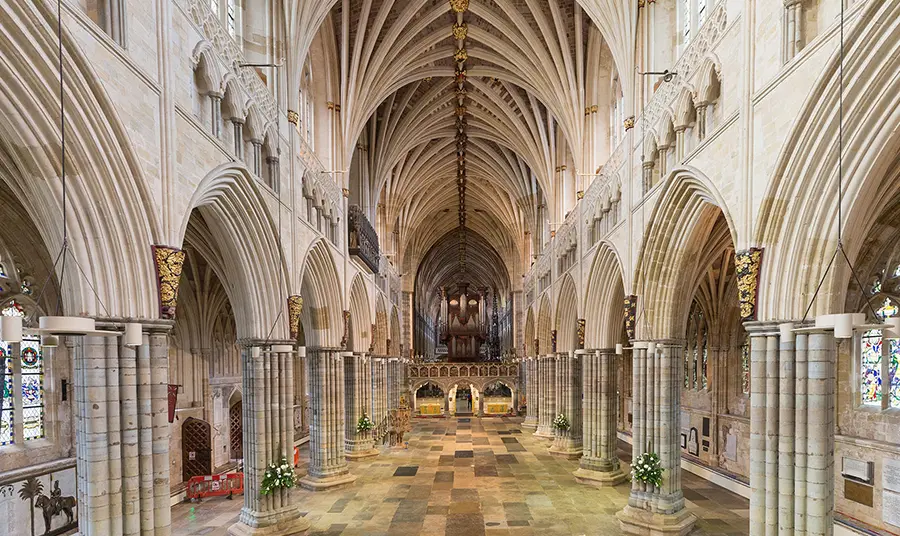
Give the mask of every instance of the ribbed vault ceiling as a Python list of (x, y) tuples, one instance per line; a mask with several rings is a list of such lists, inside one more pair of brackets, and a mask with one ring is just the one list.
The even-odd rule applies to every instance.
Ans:
[[(576, 0), (469, 0), (465, 14), (467, 152), (466, 228), (496, 254), (467, 257), (468, 280), (478, 273), (505, 272), (504, 282), (518, 281), (524, 271), (522, 249), (526, 232), (534, 229), (537, 205), (556, 196), (555, 169), (564, 164), (581, 171), (586, 131), (585, 107), (591, 105), (591, 81), (609, 73), (614, 56), (589, 14), (600, 13), (605, 1), (592, 0), (587, 13)], [(340, 96), (343, 142), (341, 158), (348, 165), (364, 132), (368, 149), (368, 174), (390, 230), (401, 230), (402, 272), (415, 274), (428, 251), (452, 251), (442, 262), (456, 266), (457, 254), (453, 247), (436, 248), (436, 244), (460, 241), (458, 212), (456, 122), (458, 95), (455, 59), (458, 42), (451, 31), (457, 17), (447, 0), (406, 1), (398, 0), (301, 1), (298, 23), (326, 24), (340, 63)], [(624, 6), (610, 18), (631, 20), (631, 9)], [(299, 43), (301, 54), (310, 47), (306, 41)]]

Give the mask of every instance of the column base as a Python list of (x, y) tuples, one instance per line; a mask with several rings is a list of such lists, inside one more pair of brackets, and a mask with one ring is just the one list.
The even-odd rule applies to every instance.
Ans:
[(540, 439), (551, 440), (551, 441), (555, 438), (555, 434), (553, 430), (546, 426), (538, 425), (536, 430), (533, 436)]
[(296, 517), (292, 517), (288, 519), (284, 519), (274, 524), (260, 527), (252, 527), (240, 521), (232, 525), (228, 529), (229, 536), (280, 536), (303, 535), (307, 534), (310, 528), (310, 522), (296, 510)]
[(300, 479), (300, 486), (304, 489), (311, 491), (321, 491), (334, 489), (342, 487), (348, 486), (354, 483), (357, 477), (349, 473), (326, 477), (315, 477), (307, 475)]
[(583, 445), (579, 442), (577, 443), (569, 439), (556, 438), (553, 445), (549, 449), (548, 453), (554, 456), (572, 460), (580, 459), (583, 455)]
[(364, 459), (371, 458), (379, 455), (380, 451), (373, 448), (371, 449), (350, 452), (350, 451), (345, 452), (345, 457), (350, 461), (358, 461)]
[(526, 418), (521, 425), (522, 428), (535, 429), (537, 428), (538, 424), (536, 420), (536, 419), (529, 420), (528, 416)]
[(613, 487), (628, 481), (627, 474), (620, 469), (608, 472), (604, 471), (598, 471), (581, 467), (574, 472), (574, 476), (577, 482), (596, 487)]
[(675, 514), (660, 514), (627, 505), (623, 510), (615, 513), (623, 533), (644, 536), (683, 536), (693, 531), (697, 518), (685, 508)]

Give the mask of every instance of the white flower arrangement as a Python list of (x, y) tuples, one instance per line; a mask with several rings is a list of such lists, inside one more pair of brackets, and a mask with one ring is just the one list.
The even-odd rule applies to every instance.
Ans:
[(357, 434), (361, 434), (365, 433), (374, 429), (374, 424), (364, 411), (357, 423), (356, 428)]
[(633, 479), (656, 487), (660, 487), (662, 483), (663, 470), (659, 456), (653, 452), (646, 452), (633, 461), (631, 474)]
[(559, 413), (556, 417), (552, 423), (554, 428), (560, 430), (569, 430), (570, 424), (568, 420), (563, 413)]
[(277, 489), (283, 489), (292, 488), (296, 482), (296, 476), (293, 467), (290, 466), (286, 457), (282, 457), (279, 463), (271, 463), (267, 466), (261, 486), (261, 494), (266, 495), (270, 494)]

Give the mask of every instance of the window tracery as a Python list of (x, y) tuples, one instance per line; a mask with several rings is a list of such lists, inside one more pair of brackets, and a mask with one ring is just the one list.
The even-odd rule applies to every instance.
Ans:
[(699, 390), (708, 390), (708, 361), (709, 357), (708, 338), (708, 325), (701, 308), (695, 299), (692, 304), (688, 319), (687, 342), (684, 365), (684, 389)]
[[(2, 386), (2, 403), (0, 403), (0, 446), (13, 444), (18, 439), (29, 441), (45, 437), (44, 399), (44, 360), (39, 337), (24, 337), (20, 345), (19, 366), (17, 372), (12, 346), (5, 341), (0, 341), (0, 386)], [(4, 316), (25, 316), (24, 308), (13, 299), (1, 310)], [(22, 423), (22, 431), (21, 438), (17, 437), (14, 424), (20, 419)], [(21, 411), (16, 409), (16, 396), (21, 397)], [(17, 384), (21, 385), (17, 396)]]
[[(900, 379), (897, 374), (900, 363), (900, 340), (884, 340), (882, 330), (874, 329), (865, 332), (862, 336), (860, 342), (860, 387), (861, 401), (863, 405), (875, 405), (885, 407), (900, 407)], [(897, 316), (900, 312), (900, 308), (891, 298), (886, 297), (880, 308), (875, 313), (882, 319)], [(881, 279), (877, 276), (873, 288), (881, 289)], [(884, 396), (888, 397), (886, 405), (881, 401)], [(888, 390), (885, 396), (886, 385)]]

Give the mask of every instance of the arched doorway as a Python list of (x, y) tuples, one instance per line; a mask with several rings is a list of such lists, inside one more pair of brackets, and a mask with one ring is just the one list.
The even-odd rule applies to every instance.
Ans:
[(232, 404), (229, 411), (230, 435), (230, 444), (231, 460), (243, 459), (242, 404), (242, 400), (240, 398)]
[(415, 410), (418, 415), (428, 416), (431, 415), (442, 415), (444, 407), (445, 393), (439, 386), (431, 382), (427, 382), (416, 390), (414, 404)]
[(487, 385), (482, 392), (484, 413), (486, 415), (500, 415), (507, 414), (513, 406), (513, 392), (511, 388), (502, 381), (497, 380)]
[(455, 415), (467, 415), (473, 413), (473, 393), (471, 387), (467, 385), (457, 389), (455, 397), (456, 405)]
[(182, 467), (183, 481), (188, 482), (192, 477), (212, 474), (211, 453), (211, 426), (205, 421), (191, 417), (186, 419), (182, 427), (183, 462)]

